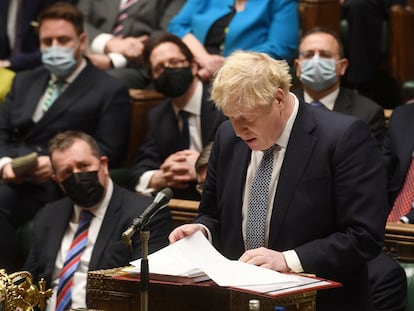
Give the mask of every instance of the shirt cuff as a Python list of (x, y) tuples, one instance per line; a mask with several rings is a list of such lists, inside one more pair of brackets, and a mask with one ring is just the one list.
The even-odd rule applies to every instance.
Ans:
[(2, 178), (2, 170), (4, 166), (12, 161), (12, 158), (8, 157), (2, 157), (4, 158), (0, 158), (0, 181)]
[(105, 47), (108, 41), (114, 37), (112, 34), (102, 33), (95, 37), (91, 44), (91, 52), (95, 53), (104, 54), (105, 54)]
[(106, 55), (111, 59), (112, 65), (115, 68), (125, 68), (127, 64), (127, 60), (123, 55), (118, 53), (111, 52)]
[(150, 170), (152, 171), (147, 171), (142, 174), (137, 185), (135, 187), (135, 191), (139, 193), (144, 195), (151, 196), (155, 189), (151, 188), (148, 188), (149, 183), (156, 170)]
[(301, 263), (297, 254), (294, 250), (289, 250), (284, 252), (283, 252), (286, 262), (291, 271), (298, 273), (304, 272)]
[(204, 224), (198, 223), (197, 224), (201, 226), (205, 229), (205, 230), (207, 234), (207, 238), (211, 244), (212, 242), (212, 236), (210, 231)]

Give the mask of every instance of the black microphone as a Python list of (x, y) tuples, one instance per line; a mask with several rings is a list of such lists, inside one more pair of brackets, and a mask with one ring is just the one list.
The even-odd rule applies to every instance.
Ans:
[(147, 225), (155, 214), (162, 209), (167, 206), (168, 202), (169, 202), (173, 195), (173, 191), (169, 188), (165, 188), (158, 192), (155, 197), (153, 201), (145, 210), (139, 217), (135, 218), (130, 226), (122, 234), (122, 238), (126, 246), (129, 247), (131, 246), (131, 236), (135, 233), (137, 229), (140, 229)]

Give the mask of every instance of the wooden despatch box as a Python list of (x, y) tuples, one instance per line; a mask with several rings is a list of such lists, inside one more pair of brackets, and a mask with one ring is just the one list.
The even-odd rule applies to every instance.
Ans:
[[(235, 291), (215, 285), (215, 283), (210, 281), (189, 285), (151, 281), (149, 286), (148, 295), (148, 311), (174, 311), (178, 310), (183, 311), (248, 311), (248, 301), (251, 299), (259, 299), (261, 302), (261, 310), (266, 311), (273, 311), (273, 307), (278, 305), (285, 306), (287, 311), (315, 311), (316, 291), (298, 293), (291, 295), (272, 299), (252, 294)], [(121, 269), (116, 269), (92, 271), (88, 273), (88, 307), (100, 310), (111, 311), (135, 311), (140, 310), (140, 284), (139, 279), (123, 278), (117, 277)]]

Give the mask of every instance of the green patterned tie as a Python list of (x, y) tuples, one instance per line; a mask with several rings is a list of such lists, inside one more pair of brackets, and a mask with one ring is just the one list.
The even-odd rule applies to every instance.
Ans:
[(46, 97), (42, 107), (43, 108), (43, 112), (46, 112), (52, 105), (62, 92), (65, 85), (65, 81), (61, 81), (61, 80), (54, 81), (50, 80), (48, 84), (48, 87), (46, 93)]

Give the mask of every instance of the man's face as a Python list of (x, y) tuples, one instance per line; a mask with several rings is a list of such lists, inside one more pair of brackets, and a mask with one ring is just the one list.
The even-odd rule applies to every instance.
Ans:
[(99, 158), (92, 154), (91, 149), (87, 143), (82, 140), (77, 139), (69, 148), (63, 151), (55, 150), (52, 155), (51, 160), (55, 170), (55, 173), (53, 177), (56, 182), (60, 184), (74, 173), (88, 172), (93, 171), (98, 171), (98, 176), (100, 184), (106, 189), (109, 174), (108, 169), (108, 162), (106, 157), (101, 157)]
[(299, 47), (299, 58), (295, 60), (296, 72), (297, 76), (300, 77), (301, 71), (301, 66), (300, 62), (304, 60), (308, 60), (312, 58), (315, 54), (318, 54), (320, 58), (326, 58), (333, 59), (337, 62), (336, 65), (336, 70), (337, 76), (341, 76), (345, 74), (345, 71), (347, 67), (347, 59), (341, 59), (339, 53), (339, 47), (335, 39), (332, 35), (325, 33), (314, 33), (307, 36), (301, 43)]
[(282, 133), (290, 113), (286, 101), (288, 96), (283, 96), (284, 92), (280, 89), (277, 90), (278, 94), (273, 101), (271, 106), (262, 106), (252, 110), (248, 110), (243, 108), (242, 104), (239, 105), (238, 111), (235, 110), (230, 112), (224, 110), (223, 112), (229, 119), (237, 136), (241, 138), (252, 150), (265, 150), (271, 147), (275, 143)]
[(39, 33), (40, 47), (41, 50), (50, 47), (58, 45), (64, 47), (74, 48), (74, 57), (78, 62), (81, 58), (85, 49), (86, 36), (84, 33), (80, 35), (77, 34), (73, 25), (69, 22), (65, 20), (61, 19), (45, 19), (42, 23), (39, 29)]
[[(150, 60), (152, 75), (154, 79), (158, 78), (164, 71), (165, 67), (176, 68), (180, 68), (187, 67), (191, 65), (184, 55), (180, 50), (178, 46), (171, 42), (165, 42), (156, 46), (152, 51), (150, 56)], [(193, 65), (193, 74), (196, 75), (196, 69)]]

